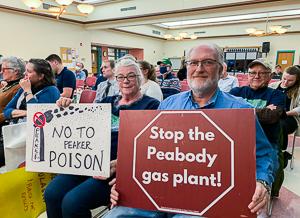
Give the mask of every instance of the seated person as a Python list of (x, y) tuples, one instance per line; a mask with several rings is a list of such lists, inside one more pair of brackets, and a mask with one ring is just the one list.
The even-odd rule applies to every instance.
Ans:
[(85, 80), (87, 76), (86, 75), (86, 74), (83, 70), (83, 64), (79, 62), (77, 64), (76, 62), (75, 71), (75, 75), (76, 79), (81, 80)]
[[(73, 217), (91, 217), (91, 213), (90, 210), (109, 203), (110, 187), (107, 181), (97, 179), (97, 177), (94, 178), (85, 176), (71, 175), (66, 175), (60, 174), (48, 185), (44, 193), (48, 218)], [(116, 65), (116, 79), (121, 91), (121, 95), (117, 95), (104, 98), (100, 103), (110, 103), (112, 107), (112, 114), (113, 120), (119, 120), (119, 114), (120, 110), (150, 110), (157, 109), (159, 102), (155, 99), (141, 94), (140, 89), (143, 77), (138, 65), (134, 61), (127, 59), (123, 59)], [(111, 160), (116, 159), (117, 155), (118, 129), (118, 122), (112, 123), (111, 142)], [(72, 99), (66, 98), (61, 98), (58, 102), (59, 106), (62, 106), (66, 107), (70, 105)]]
[(8, 104), (4, 110), (5, 119), (13, 119), (14, 123), (19, 122), (25, 121), (26, 116), (27, 104), (32, 103), (55, 103), (59, 99), (60, 95), (58, 90), (55, 85), (55, 79), (53, 74), (51, 68), (50, 64), (46, 61), (42, 59), (30, 59), (26, 66), (25, 76), (23, 80), (22, 78), (19, 83), (21, 87), (18, 91), (14, 97)]
[(138, 61), (139, 65), (144, 77), (142, 86), (141, 87), (141, 93), (149, 96), (161, 101), (163, 100), (163, 95), (161, 89), (156, 80), (156, 75), (154, 66), (149, 63), (146, 61)]
[(181, 62), (181, 66), (177, 74), (178, 79), (181, 81), (186, 80), (187, 78), (187, 72), (185, 60), (184, 58)]
[[(270, 84), (269, 87), (276, 89), (285, 93), (286, 98), (286, 102), (285, 106), (286, 114), (287, 116), (281, 119), (280, 122), (282, 130), (283, 140), (283, 145), (282, 150), (286, 150), (288, 143), (288, 135), (296, 131), (299, 125), (300, 105), (300, 97), (299, 93), (300, 89), (299, 90), (300, 84), (300, 69), (299, 65), (297, 65), (286, 68), (282, 76), (281, 81), (275, 82)], [(291, 154), (284, 152), (285, 155), (284, 164), (286, 167), (289, 158), (291, 158)]]
[[(273, 146), (273, 147), (277, 152), (277, 159), (275, 165), (279, 167), (276, 178), (278, 179), (280, 178), (279, 174), (283, 173), (283, 168), (279, 165), (279, 161), (278, 157), (280, 154), (281, 150), (279, 149), (280, 145), (279, 137), (281, 131), (279, 122), (280, 118), (284, 113), (285, 103), (285, 99), (284, 95), (280, 91), (269, 88), (268, 84), (271, 79), (272, 74), (270, 65), (260, 58), (251, 62), (248, 67), (249, 67), (248, 78), (249, 86), (237, 87), (232, 89), (229, 93), (235, 96), (242, 97), (256, 108), (257, 115), (263, 129), (268, 139)], [(279, 189), (277, 188), (276, 192), (279, 192)], [(273, 189), (277, 186), (273, 185)]]
[(272, 79), (281, 79), (283, 74), (282, 73), (282, 69), (281, 65), (276, 65), (275, 68), (275, 72), (273, 72)]
[(74, 73), (63, 66), (61, 58), (58, 55), (54, 54), (50, 54), (46, 59), (49, 63), (51, 66), (53, 73), (54, 71), (56, 81), (56, 85), (60, 92), (62, 97), (65, 97), (72, 98), (75, 90), (76, 90), (76, 79)]
[(97, 90), (96, 96), (94, 102), (94, 103), (98, 103), (102, 101), (105, 97), (111, 96), (118, 95), (119, 91), (119, 87), (115, 77), (114, 72), (115, 64), (113, 60), (109, 60), (111, 61), (104, 61), (102, 68), (103, 72), (103, 77), (104, 77), (108, 80), (106, 80), (102, 82), (98, 85)]
[(172, 65), (171, 61), (167, 58), (164, 58), (160, 65), (160, 76), (158, 76), (158, 82), (161, 88), (163, 95), (163, 99), (165, 99), (170, 96), (176, 94), (180, 92), (181, 88), (179, 79), (172, 74)]
[(221, 91), (228, 92), (233, 88), (238, 87), (239, 87), (239, 83), (237, 78), (234, 76), (229, 75), (227, 72), (227, 65), (224, 61), (223, 66), (223, 72), (219, 81), (218, 82), (218, 87), (219, 87)]
[(2, 132), (2, 128), (5, 124), (5, 118), (3, 112), (4, 109), (9, 102), (14, 96), (17, 92), (20, 87), (19, 83), (25, 71), (25, 64), (19, 59), (15, 57), (2, 57), (1, 60), (1, 75), (3, 76), (3, 80), (2, 82), (3, 84), (0, 89), (0, 167), (4, 165), (5, 164), (4, 153), (3, 143)]
[[(233, 96), (223, 92), (218, 89), (218, 81), (222, 72), (223, 55), (223, 50), (216, 45), (212, 44), (203, 44), (193, 47), (187, 54), (187, 78), (191, 91), (176, 94), (161, 102), (159, 109), (164, 110), (185, 110), (237, 108), (250, 108), (251, 106), (242, 99), (233, 97)], [(273, 151), (271, 146), (263, 132), (259, 123), (256, 121), (256, 175), (257, 179), (255, 192), (248, 207), (252, 213), (259, 213), (264, 206), (266, 205), (268, 196), (269, 186), (273, 181), (273, 171), (275, 171), (273, 163), (274, 154), (272, 156)], [(151, 211), (134, 208), (124, 207), (116, 207), (107, 214), (104, 218), (128, 217), (193, 217), (189, 215), (175, 214), (159, 211)], [(116, 186), (114, 184), (111, 194), (111, 202), (114, 207), (119, 199), (119, 195), (116, 190)], [(112, 172), (115, 168), (116, 163), (112, 163), (113, 167)], [(204, 77), (200, 77), (199, 75), (208, 75)], [(111, 180), (111, 184), (113, 184), (115, 180)], [(201, 200), (201, 196), (199, 196), (199, 200)]]

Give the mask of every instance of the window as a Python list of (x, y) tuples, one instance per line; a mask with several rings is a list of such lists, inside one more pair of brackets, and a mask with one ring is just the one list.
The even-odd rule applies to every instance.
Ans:
[(227, 65), (227, 72), (234, 73), (232, 74), (239, 73), (246, 73), (248, 69), (248, 65), (254, 60), (261, 57), (261, 52), (259, 51), (259, 47), (254, 47), (252, 48), (228, 48), (224, 49), (225, 61)]

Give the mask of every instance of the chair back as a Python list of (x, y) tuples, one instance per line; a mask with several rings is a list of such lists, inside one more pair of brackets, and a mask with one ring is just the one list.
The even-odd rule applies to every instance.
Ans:
[(190, 90), (190, 87), (188, 85), (187, 80), (182, 80), (184, 81), (180, 81), (181, 87), (181, 92)]
[(96, 91), (92, 90), (85, 89), (87, 90), (83, 90), (80, 97), (79, 103), (93, 103), (96, 96)]
[(95, 85), (97, 78), (93, 76), (94, 77), (87, 77), (86, 80), (86, 85), (90, 87), (93, 87)]
[(84, 86), (84, 80), (78, 80), (77, 78), (76, 83), (76, 88), (82, 88), (83, 90)]

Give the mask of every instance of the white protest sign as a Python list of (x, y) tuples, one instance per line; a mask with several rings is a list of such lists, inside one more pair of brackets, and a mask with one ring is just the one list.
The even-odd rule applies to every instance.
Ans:
[(111, 104), (73, 104), (66, 108), (60, 108), (53, 104), (27, 104), (27, 128), (26, 151), (26, 170), (37, 172), (48, 172), (68, 174), (94, 176), (100, 176), (109, 177), (110, 165), (111, 129)]

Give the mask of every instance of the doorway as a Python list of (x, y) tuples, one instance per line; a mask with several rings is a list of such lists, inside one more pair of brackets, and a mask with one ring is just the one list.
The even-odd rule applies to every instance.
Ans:
[(288, 67), (293, 65), (294, 62), (295, 50), (290, 50), (288, 51), (277, 51), (277, 54), (276, 65), (281, 65), (283, 71), (284, 70)]

